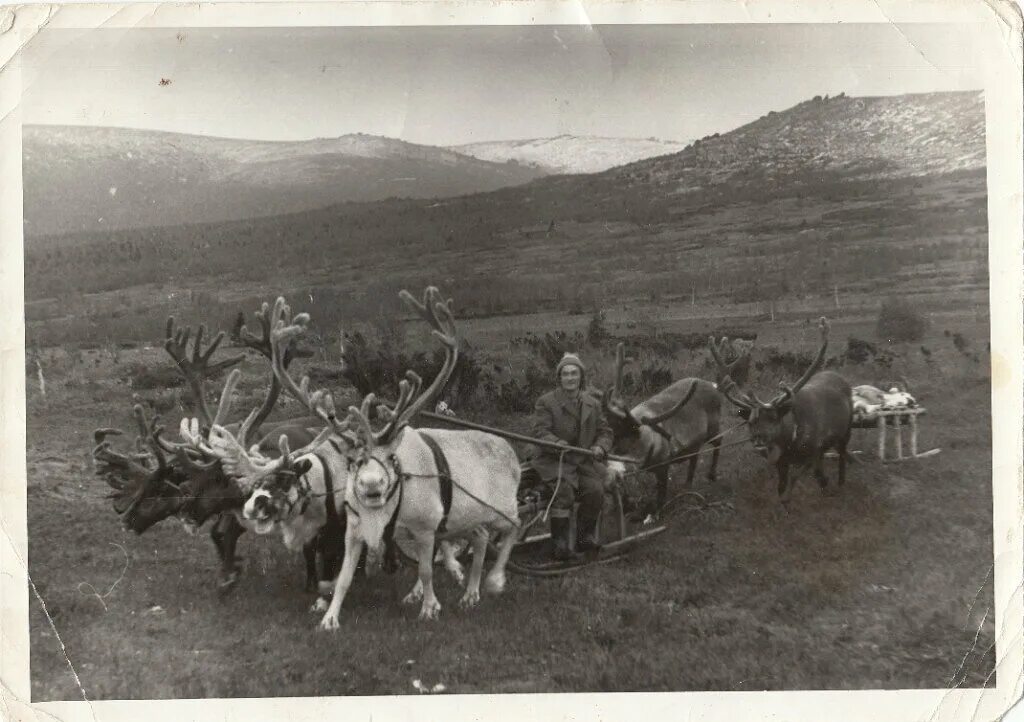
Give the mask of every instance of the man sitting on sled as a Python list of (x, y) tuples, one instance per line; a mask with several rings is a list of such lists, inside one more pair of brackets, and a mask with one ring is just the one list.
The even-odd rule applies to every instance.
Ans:
[(532, 462), (533, 467), (544, 481), (556, 481), (557, 486), (550, 510), (554, 558), (562, 562), (573, 557), (569, 538), (572, 509), (575, 501), (579, 500), (577, 550), (590, 551), (599, 549), (597, 524), (604, 502), (605, 482), (609, 472), (604, 463), (613, 441), (612, 431), (604, 416), (600, 401), (585, 392), (585, 366), (577, 355), (566, 353), (556, 367), (557, 388), (539, 398), (536, 404), (533, 434), (538, 439), (563, 445), (590, 449), (593, 455), (542, 448)]

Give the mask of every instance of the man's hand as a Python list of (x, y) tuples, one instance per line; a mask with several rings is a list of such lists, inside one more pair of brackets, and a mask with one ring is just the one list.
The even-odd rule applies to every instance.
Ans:
[(604, 448), (598, 445), (594, 445), (596, 446), (591, 447), (595, 460), (599, 462), (604, 462), (607, 457), (607, 453)]

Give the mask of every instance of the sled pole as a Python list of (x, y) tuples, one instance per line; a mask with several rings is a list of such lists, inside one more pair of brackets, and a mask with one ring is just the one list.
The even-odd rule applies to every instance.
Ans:
[[(592, 457), (596, 455), (589, 449), (578, 447), (563, 445), (496, 428), (450, 416), (432, 412), (422, 411), (416, 416), (434, 421), (488, 433), (508, 439), (532, 444), (557, 451), (566, 451), (583, 454)], [(639, 461), (631, 457), (608, 454), (605, 459), (619, 461), (625, 463), (639, 465)]]

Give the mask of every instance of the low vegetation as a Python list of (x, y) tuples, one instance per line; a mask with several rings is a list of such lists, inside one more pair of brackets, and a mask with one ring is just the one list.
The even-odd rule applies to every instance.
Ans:
[[(991, 476), (987, 364), (965, 365), (952, 333), (968, 348), (984, 349), (984, 330), (970, 323), (923, 339), (934, 350), (927, 359), (914, 344), (893, 344), (889, 366), (875, 364), (870, 345), (855, 341), (872, 332), (871, 319), (834, 325), (830, 363), (855, 383), (884, 384), (903, 377), (930, 411), (922, 427), (922, 445), (943, 448), (938, 458), (885, 467), (872, 460), (873, 436), (857, 431), (852, 448), (866, 450), (839, 495), (822, 496), (808, 475), (799, 476), (790, 515), (779, 509), (770, 468), (744, 445), (725, 449), (717, 485), (698, 484), (699, 495), (674, 499), (667, 532), (628, 560), (552, 581), (512, 577), (509, 592), (466, 614), (456, 609), (457, 591), (446, 577), (438, 585), (444, 610), (440, 624), (421, 624), (397, 602), (414, 580), (412, 570), (357, 583), (344, 609), (342, 637), (315, 632), (299, 558), (286, 553), (277, 539), (243, 537), (246, 574), (232, 598), (216, 599), (214, 550), (204, 534), (190, 538), (172, 521), (138, 538), (123, 532), (88, 464), (92, 428), (116, 423), (128, 429), (132, 388), (119, 380), (143, 368), (157, 377), (169, 363), (159, 348), (125, 350), (116, 362), (106, 351), (41, 351), (48, 395), (28, 376), (30, 571), (68, 654), (66, 659), (38, 603), (32, 609), (33, 698), (74, 700), (81, 695), (67, 664), (70, 659), (89, 698), (417, 693), (412, 680), (458, 692), (693, 690), (942, 687), (991, 683), (994, 635), (991, 617)], [(472, 392), (447, 391), (460, 415), (514, 430), (527, 431), (533, 399), (553, 383), (547, 343), (482, 342), (489, 322), (464, 322), (467, 372), (479, 375)], [(769, 391), (791, 375), (814, 347), (813, 325), (763, 326), (754, 347), (753, 390)], [(665, 347), (637, 342), (628, 395), (637, 399), (668, 377), (712, 376), (704, 350), (683, 344)], [(384, 359), (383, 367), (408, 361), (429, 375), (432, 359), (416, 337), (383, 341), (377, 336), (345, 346), (347, 358)], [(593, 345), (580, 336), (593, 383), (605, 383), (612, 368), (616, 331), (635, 332), (612, 323)], [(266, 366), (254, 358), (244, 362), (238, 414), (257, 401)], [(339, 393), (352, 382), (335, 358), (313, 358), (303, 368), (322, 370)], [(670, 498), (680, 492), (681, 472), (670, 485)], [(164, 412), (171, 422), (183, 411), (174, 406)]]

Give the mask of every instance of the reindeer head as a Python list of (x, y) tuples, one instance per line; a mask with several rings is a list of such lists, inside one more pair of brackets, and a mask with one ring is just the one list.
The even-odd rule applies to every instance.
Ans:
[(719, 375), (718, 388), (726, 398), (737, 407), (748, 426), (755, 449), (772, 463), (776, 463), (792, 442), (793, 424), (790, 414), (795, 396), (820, 368), (823, 362), (828, 341), (828, 321), (823, 317), (818, 321), (821, 344), (816, 356), (806, 371), (792, 386), (780, 382), (780, 393), (767, 402), (760, 400), (755, 394), (743, 392), (731, 376), (731, 367), (723, 361), (723, 352), (728, 340), (724, 338), (717, 344), (713, 338), (709, 338), (709, 349), (717, 367)]
[(660, 425), (679, 413), (693, 396), (697, 389), (696, 382), (692, 383), (685, 395), (664, 413), (655, 415), (649, 414), (638, 418), (626, 405), (622, 395), (622, 378), (625, 364), (634, 361), (624, 355), (624, 343), (618, 343), (616, 350), (616, 357), (613, 385), (607, 389), (602, 398), (602, 405), (613, 432), (616, 452), (638, 455), (637, 445), (643, 442), (643, 429), (649, 429), (660, 435), (668, 435)]
[[(95, 446), (92, 452), (96, 472), (115, 490), (109, 495), (114, 501), (114, 509), (120, 515), (125, 528), (140, 534), (159, 521), (177, 514), (183, 506), (187, 493), (181, 488), (187, 478), (181, 467), (168, 460), (160, 441), (161, 430), (155, 417), (152, 422), (147, 421), (141, 405), (136, 405), (133, 411), (140, 430), (136, 453), (129, 455), (114, 450), (107, 437), (122, 434), (118, 429), (99, 429), (94, 432)], [(141, 450), (143, 446), (149, 447), (148, 453)]]
[[(309, 319), (308, 314), (298, 314), (289, 325), (285, 320), (289, 312), (283, 300), (279, 298), (274, 310), (275, 322), (273, 337), (275, 371), (283, 386), (348, 443), (346, 454), (349, 466), (349, 487), (357, 502), (367, 508), (380, 508), (390, 501), (398, 487), (400, 472), (396, 452), (409, 422), (426, 406), (433, 401), (453, 373), (458, 357), (457, 340), (450, 302), (444, 300), (437, 288), (427, 287), (421, 303), (404, 290), (399, 294), (404, 302), (431, 326), (433, 335), (441, 341), (446, 351), (442, 368), (429, 387), (421, 393), (422, 379), (410, 370), (399, 386), (399, 399), (393, 409), (378, 403), (372, 392), (365, 397), (360, 408), (350, 407), (348, 416), (342, 421), (337, 418), (332, 397), (324, 391), (309, 392), (309, 377), (296, 384), (277, 361), (276, 346), (305, 332)], [(375, 411), (383, 411), (387, 421), (380, 430), (373, 430), (370, 420)]]
[[(211, 454), (205, 439), (213, 425), (223, 423), (230, 407), (230, 398), (240, 376), (237, 370), (230, 375), (221, 397), (216, 417), (211, 417), (204, 388), (206, 379), (245, 359), (240, 355), (213, 364), (209, 361), (225, 335), (219, 333), (204, 351), (202, 341), (207, 329), (199, 327), (190, 349), (191, 329), (175, 329), (173, 316), (166, 325), (165, 348), (191, 387), (197, 419), (183, 420), (182, 442), (172, 442), (162, 437), (162, 428), (145, 420), (140, 406), (135, 411), (142, 435), (153, 453), (132, 459), (113, 451), (104, 438), (117, 430), (103, 429), (96, 431), (97, 447), (92, 451), (99, 471), (115, 489), (115, 509), (122, 517), (126, 526), (140, 533), (165, 518), (177, 516), (192, 530), (214, 515), (242, 505), (246, 497), (235, 483), (225, 475), (218, 458)], [(274, 376), (263, 405), (246, 419), (238, 433), (243, 444), (251, 443), (279, 397), (280, 387)], [(270, 359), (268, 303), (256, 315), (264, 330), (260, 339), (242, 328), (241, 337), (244, 344)], [(289, 344), (283, 351), (282, 363), (286, 365), (295, 357), (311, 354)], [(302, 444), (312, 436), (292, 429)], [(138, 464), (155, 460), (155, 470)]]
[(279, 454), (276, 459), (266, 456), (255, 446), (247, 451), (231, 432), (216, 424), (211, 430), (207, 447), (209, 454), (218, 461), (224, 478), (237, 490), (242, 503), (243, 515), (256, 523), (255, 531), (261, 534), (269, 533), (278, 522), (285, 521), (302, 512), (308, 502), (310, 489), (304, 478), (311, 467), (309, 458), (299, 458), (319, 447), (331, 433), (331, 429), (325, 429), (311, 441), (295, 452), (290, 451), (289, 433), (281, 434), (279, 438)]

